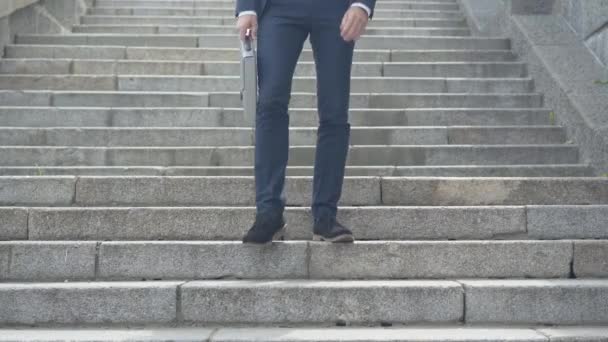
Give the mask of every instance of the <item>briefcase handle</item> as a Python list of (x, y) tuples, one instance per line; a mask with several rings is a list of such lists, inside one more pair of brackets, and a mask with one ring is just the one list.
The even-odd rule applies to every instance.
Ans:
[(251, 29), (247, 29), (245, 36), (244, 45), (243, 44), (244, 50), (248, 52), (252, 50), (252, 42), (251, 33)]

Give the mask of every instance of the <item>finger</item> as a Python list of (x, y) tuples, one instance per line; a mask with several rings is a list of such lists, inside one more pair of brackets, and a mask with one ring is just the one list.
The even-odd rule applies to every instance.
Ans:
[(346, 31), (345, 32), (345, 38), (349, 41), (353, 40), (355, 38), (358, 28), (358, 23), (354, 20), (353, 20)]
[(344, 26), (344, 27), (341, 32), (342, 37), (346, 40), (349, 40), (350, 34), (351, 31), (354, 24), (354, 22), (352, 19), (352, 17), (349, 17)]
[(254, 40), (257, 39), (258, 26), (257, 28), (257, 26), (253, 26), (252, 31), (252, 36)]
[(360, 38), (363, 32), (363, 29), (364, 27), (362, 22), (358, 22), (356, 26), (356, 28), (353, 32), (353, 39), (356, 40)]
[(343, 17), (341, 21), (340, 27), (341, 31), (345, 23), (346, 22), (349, 15), (349, 14), (348, 10)]
[(359, 39), (363, 34), (365, 30), (366, 22), (363, 20), (362, 20), (358, 22), (356, 32), (355, 30), (355, 35), (354, 39)]

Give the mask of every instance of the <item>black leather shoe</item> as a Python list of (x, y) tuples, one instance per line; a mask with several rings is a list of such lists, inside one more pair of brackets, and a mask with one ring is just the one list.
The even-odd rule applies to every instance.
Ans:
[(313, 228), (313, 240), (316, 241), (341, 242), (354, 242), (354, 238), (352, 232), (341, 224), (334, 218), (321, 218), (315, 221)]
[(268, 216), (256, 215), (255, 222), (242, 239), (243, 243), (250, 243), (263, 244), (270, 243), (274, 240), (283, 240), (285, 231), (285, 221), (282, 215), (276, 219)]

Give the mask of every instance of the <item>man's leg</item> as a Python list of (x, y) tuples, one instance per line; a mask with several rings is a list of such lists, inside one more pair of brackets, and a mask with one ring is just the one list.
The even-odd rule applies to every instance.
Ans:
[(258, 36), (258, 76), (259, 94), (256, 117), (255, 173), (256, 193), (256, 206), (259, 214), (269, 214), (274, 216), (283, 212), (285, 205), (285, 197), (283, 193), (285, 178), (285, 170), (288, 162), (289, 140), (289, 125), (288, 106), (290, 98), (292, 80), (296, 64), (309, 31), (304, 19), (300, 20), (290, 13), (298, 10), (283, 1), (274, 1), (269, 7), (259, 23)]
[(354, 46), (354, 42), (345, 42), (340, 35), (340, 24), (343, 16), (349, 6), (349, 1), (329, 1), (311, 0), (316, 2), (320, 8), (312, 22), (312, 27), (310, 39), (314, 54), (316, 66), (319, 121), (314, 171), (312, 212), (315, 220), (324, 217), (335, 217), (337, 210), (337, 204), (341, 196), (345, 166), (349, 144), (350, 132), (350, 125), (348, 121), (351, 70)]

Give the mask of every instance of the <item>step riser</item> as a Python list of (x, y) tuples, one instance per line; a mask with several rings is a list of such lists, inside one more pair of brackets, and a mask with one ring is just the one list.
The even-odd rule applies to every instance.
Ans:
[[(77, 206), (250, 206), (254, 204), (254, 181), (252, 177), (185, 178), (141, 177), (45, 177), (39, 178), (17, 177), (1, 177), (0, 182), (3, 188), (0, 204), (6, 206), (24, 205)], [(400, 178), (346, 177), (344, 183), (340, 205), (442, 206), (491, 205), (515, 205), (608, 204), (608, 180), (602, 178), (594, 179), (525, 178), (507, 179), (483, 178), (462, 179), (458, 178)], [(313, 179), (308, 177), (287, 178), (285, 189), (288, 205), (310, 206)], [(217, 196), (201, 197), (200, 193), (211, 194), (222, 193), (221, 197)]]
[[(11, 166), (32, 166), (36, 165), (47, 166), (248, 166), (253, 165), (253, 147), (189, 147), (185, 148), (173, 147), (156, 148), (152, 147), (131, 148), (79, 147), (0, 147), (0, 165)], [(533, 146), (488, 146), (385, 146), (351, 146), (346, 165), (358, 166), (379, 165), (422, 166), (441, 165), (454, 165), (569, 164), (578, 163), (579, 159), (577, 146), (539, 145)], [(314, 159), (314, 146), (291, 146), (289, 154), (289, 166), (312, 166)]]
[[(213, 17), (205, 16), (199, 17), (185, 16), (181, 17), (171, 16), (100, 16), (85, 15), (81, 17), (81, 23), (86, 25), (90, 24), (97, 25), (173, 25), (179, 26), (182, 25), (234, 25), (236, 19), (232, 16), (220, 17)], [(399, 18), (380, 18), (374, 17), (366, 28), (387, 27), (409, 28), (413, 27), (422, 28), (440, 28), (453, 27), (468, 28), (465, 19), (447, 19)]]
[[(244, 127), (242, 110), (234, 109), (147, 109), (140, 108), (128, 109), (61, 108), (8, 107), (0, 107), (0, 126), (39, 127), (75, 126), (82, 127)], [(468, 110), (459, 109), (381, 110), (350, 109), (349, 122), (354, 126), (455, 126), (459, 125), (472, 126), (535, 125), (551, 125), (549, 111), (528, 109), (510, 110), (490, 109)], [(316, 111), (290, 108), (290, 125), (300, 127), (318, 127), (318, 115)]]
[[(608, 304), (608, 288), (599, 289), (594, 285), (603, 283), (596, 281), (583, 282), (579, 281), (564, 281), (568, 286), (559, 286), (559, 280), (555, 285), (549, 286), (543, 280), (527, 283), (514, 280), (503, 281), (504, 283), (494, 283), (488, 286), (488, 282), (471, 280), (462, 282), (466, 292), (465, 303), (466, 310), (465, 314), (467, 322), (490, 323), (525, 324), (529, 322), (534, 322), (538, 324), (576, 324), (582, 322), (589, 324), (605, 324), (608, 320), (608, 312), (606, 308)], [(553, 303), (549, 306), (537, 305), (531, 306), (530, 303)]]
[[(549, 206), (469, 207), (376, 207), (357, 208), (341, 206), (338, 212), (338, 220), (351, 228), (357, 240), (430, 240), (557, 239), (608, 239), (608, 231), (602, 229), (608, 222), (608, 206)], [(0, 208), (2, 215), (8, 219), (4, 223), (0, 240), (189, 240), (240, 240), (245, 229), (253, 223), (256, 208), (208, 208)], [(289, 240), (311, 240), (312, 218), (309, 208), (290, 208), (285, 213), (287, 228), (285, 238)], [(206, 222), (203, 228), (200, 222)]]
[[(156, 8), (160, 7), (193, 9), (194, 8), (220, 8), (234, 11), (234, 7), (231, 2), (221, 1), (142, 1), (115, 0), (100, 0), (95, 3), (95, 7), (131, 7), (136, 8), (149, 7)], [(380, 2), (375, 7), (376, 10), (397, 9), (441, 10), (455, 11), (459, 9), (458, 3), (431, 3), (401, 2), (403, 3), (390, 2), (384, 3)]]
[[(182, 147), (195, 146), (251, 146), (254, 133), (251, 129), (224, 129), (174, 130), (164, 129), (144, 130), (140, 129), (134, 130), (122, 129), (118, 130), (86, 129), (38, 129), (0, 129), (0, 146), (178, 146)], [(561, 128), (471, 128), (382, 128), (371, 129), (355, 127), (351, 129), (350, 143), (354, 145), (436, 145), (451, 144), (455, 145), (476, 144), (558, 144), (565, 141), (565, 131)], [(317, 129), (309, 129), (291, 128), (289, 140), (291, 145), (316, 145)]]
[(128, 323), (142, 324), (147, 323), (168, 323), (175, 320), (177, 308), (177, 287), (181, 282), (158, 282), (154, 283), (130, 285), (112, 284), (91, 284), (83, 289), (73, 291), (74, 286), (69, 284), (59, 284), (53, 288), (35, 284), (18, 285), (0, 284), (0, 324), (31, 324), (40, 323), (63, 324), (97, 324)]
[[(413, 177), (417, 176), (452, 177), (584, 177), (593, 175), (593, 170), (587, 165), (563, 165), (501, 166), (430, 166), (426, 167), (416, 166), (409, 167), (405, 166), (347, 166), (345, 172), (346, 176), (404, 176)], [(0, 167), (0, 175), (5, 176), (20, 175), (27, 176), (80, 175), (131, 176), (139, 175), (145, 176), (253, 176), (253, 167), (147, 167), (24, 167)], [(287, 167), (287, 176), (305, 176), (309, 177), (313, 175), (313, 167)]]
[[(62, 68), (61, 70), (69, 70), (69, 64), (73, 59), (75, 66), (83, 62), (77, 59), (92, 59), (96, 62), (107, 62), (99, 59), (159, 60), (172, 61), (220, 61), (239, 60), (239, 51), (233, 48), (219, 49), (197, 49), (179, 48), (175, 49), (135, 47), (119, 47), (115, 46), (97, 47), (89, 45), (74, 46), (68, 45), (59, 46), (49, 45), (9, 45), (5, 47), (6, 53), (5, 58), (61, 58), (67, 60), (54, 60), (44, 67)], [(509, 50), (478, 50), (428, 51), (378, 50), (367, 50), (357, 49), (354, 54), (353, 58), (355, 62), (353, 69), (357, 68), (357, 62), (432, 62), (442, 61), (459, 62), (473, 61), (502, 62), (513, 61), (515, 58)], [(306, 49), (301, 52), (300, 61), (312, 62), (313, 58), (311, 49)], [(24, 68), (19, 65), (12, 68)], [(6, 60), (2, 64), (9, 64)]]
[(259, 327), (237, 328), (228, 327), (216, 329), (206, 328), (156, 328), (134, 329), (123, 328), (109, 329), (43, 329), (35, 328), (30, 330), (6, 329), (0, 331), (9, 341), (52, 341), (50, 336), (63, 341), (88, 340), (115, 342), (127, 337), (141, 342), (185, 342), (200, 341), (227, 342), (258, 342), (264, 338), (273, 342), (357, 342), (363, 340), (375, 342), (417, 342), (421, 341), (434, 342), (478, 342), (499, 341), (507, 336), (509, 342), (547, 342), (549, 335), (559, 340), (569, 338), (577, 340), (586, 338), (598, 341), (608, 338), (608, 329), (604, 328), (576, 326), (551, 328), (533, 327), (529, 328), (509, 327), (502, 328), (478, 326), (441, 325), (437, 327), (407, 328), (355, 327), (273, 328)]
[[(76, 26), (72, 29), (74, 33), (118, 33), (141, 34), (231, 34), (235, 32), (234, 26), (212, 27), (171, 27), (165, 26), (137, 27), (103, 26), (96, 27), (92, 26)], [(466, 29), (416, 29), (384, 28), (367, 28), (365, 34), (372, 35), (396, 35), (419, 36), (470, 36), (470, 31)]]
[[(240, 88), (240, 79), (235, 77), (204, 77), (199, 78), (185, 77), (178, 78), (170, 76), (165, 77), (127, 76), (44, 76), (0, 75), (0, 89), (11, 90), (27, 89), (32, 90), (74, 90), (141, 91), (193, 92), (218, 91), (233, 91)], [(533, 91), (533, 82), (527, 79), (517, 80), (483, 80), (477, 79), (473, 80), (419, 79), (399, 79), (387, 80), (379, 77), (373, 78), (360, 77), (351, 79), (351, 91), (361, 93), (381, 92), (426, 93), (529, 93)], [(292, 84), (292, 90), (296, 92), (316, 92), (316, 78), (295, 78)]]
[[(112, 45), (135, 46), (177, 47), (211, 47), (234, 48), (238, 38), (234, 35), (125, 35), (20, 35), (16, 36), (16, 43), (21, 44), (35, 44), (54, 45), (58, 44), (71, 45)], [(510, 48), (509, 41), (505, 39), (450, 37), (409, 37), (387, 36), (364, 36), (356, 42), (357, 48), (364, 49), (474, 49), (487, 49), (506, 50)], [(307, 39), (304, 44), (304, 48), (311, 49), (310, 43)]]
[[(148, 8), (108, 7), (104, 8), (100, 7), (93, 7), (88, 10), (86, 14), (93, 15), (123, 15), (128, 16), (133, 15), (146, 16), (144, 15), (165, 16), (215, 16), (234, 17), (235, 13), (234, 8), (221, 9), (223, 8), (196, 8), (192, 9), (166, 8)], [(459, 19), (463, 18), (463, 13), (458, 11), (442, 11), (410, 10), (376, 9), (373, 17), (382, 18), (417, 18), (419, 17), (427, 19), (435, 18), (450, 19)]]
[[(505, 242), (360, 242), (353, 245), (335, 246), (327, 243), (309, 242), (279, 242), (266, 247), (243, 245), (241, 241), (217, 242), (18, 242), (0, 242), (0, 260), (9, 265), (8, 269), (0, 270), (0, 281), (124, 280), (221, 279), (229, 278), (246, 279), (442, 279), (465, 278), (566, 278), (570, 276), (572, 260), (577, 260), (574, 275), (580, 268), (587, 277), (608, 276), (607, 272), (592, 268), (608, 257), (608, 243), (593, 244), (568, 241), (550, 242), (513, 241)], [(595, 258), (584, 249), (594, 248)], [(428, 255), (433, 255), (433, 261), (429, 262)]]
[[(236, 62), (153, 62), (137, 61), (79, 60), (75, 61), (67, 60), (5, 60), (0, 63), (0, 74), (17, 74), (3, 76), (23, 82), (34, 76), (22, 75), (18, 74), (34, 74), (38, 77), (49, 74), (77, 74), (79, 78), (88, 75), (98, 77), (115, 74), (141, 75), (196, 76), (200, 75), (232, 77), (238, 82), (240, 64)], [(469, 78), (509, 78), (498, 80), (486, 80), (495, 82), (508, 83), (522, 80), (511, 80), (515, 78), (527, 77), (527, 70), (523, 64), (515, 63), (473, 63), (469, 64), (457, 63), (380, 63), (359, 63), (355, 62), (352, 67), (353, 85), (357, 85), (358, 77), (378, 77), (382, 76), (395, 77), (446, 77)], [(310, 77), (316, 76), (315, 66), (313, 62), (299, 62), (293, 74), (297, 77), (305, 76)], [(398, 81), (389, 78), (377, 79), (376, 85), (380, 87), (381, 83), (393, 84)], [(10, 85), (8, 81), (4, 81), (1, 85), (5, 88)], [(422, 88), (419, 92), (423, 92), (425, 88), (423, 84), (418, 83)], [(65, 75), (54, 77), (59, 81)], [(455, 82), (464, 82), (467, 80), (451, 80)]]
[[(7, 324), (97, 324), (120, 323), (124, 324), (181, 322), (212, 323), (322, 323), (335, 322), (339, 319), (354, 324), (365, 324), (382, 322), (407, 323), (452, 323), (599, 324), (608, 322), (608, 315), (605, 310), (608, 287), (605, 282), (592, 280), (518, 281), (439, 281), (347, 282), (303, 282), (291, 281), (252, 283), (241, 283), (233, 281), (157, 282), (138, 283), (101, 283), (97, 284), (75, 283), (70, 284), (52, 283), (44, 287), (26, 284), (0, 284), (0, 309), (0, 322)], [(258, 311), (260, 300), (265, 303), (265, 310)], [(543, 303), (532, 307), (529, 302)]]
[[(222, 107), (239, 108), (242, 104), (239, 93), (185, 93), (181, 92), (167, 93), (125, 92), (95, 92), (55, 91), (8, 91), (0, 91), (0, 101), (5, 106), (53, 106), (76, 107), (151, 107), (160, 108), (183, 107)], [(542, 104), (542, 96), (538, 94), (417, 94), (382, 93), (377, 94), (351, 93), (349, 105), (353, 108), (500, 108), (540, 108)], [(317, 108), (317, 99), (315, 93), (301, 93), (293, 92), (290, 101), (290, 106), (298, 108)]]

